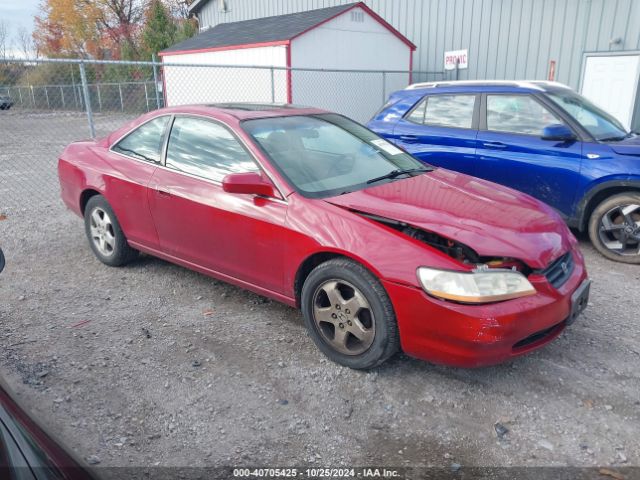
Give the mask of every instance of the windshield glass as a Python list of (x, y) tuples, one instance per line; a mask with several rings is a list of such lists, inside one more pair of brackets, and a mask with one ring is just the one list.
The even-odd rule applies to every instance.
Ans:
[(579, 123), (598, 141), (612, 141), (621, 140), (627, 137), (629, 133), (621, 123), (612, 116), (593, 104), (588, 100), (582, 96), (570, 90), (557, 90), (559, 91), (549, 92), (549, 96), (561, 107)]
[[(244, 121), (242, 125), (297, 191), (305, 196), (316, 198), (331, 196), (365, 188), (371, 183), (379, 184), (431, 169), (402, 150), (363, 127), (341, 115), (332, 114), (291, 116), (250, 120)], [(403, 170), (420, 170), (403, 174)]]

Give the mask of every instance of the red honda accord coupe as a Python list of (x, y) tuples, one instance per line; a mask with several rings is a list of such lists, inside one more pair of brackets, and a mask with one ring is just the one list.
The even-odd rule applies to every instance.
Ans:
[(425, 165), (364, 127), (340, 115), (315, 109), (253, 104), (222, 104), (168, 108), (151, 112), (101, 140), (69, 144), (58, 160), (62, 197), (66, 205), (84, 219), (89, 244), (100, 261), (110, 266), (122, 266), (142, 251), (302, 309), (307, 329), (320, 350), (337, 363), (354, 368), (372, 368), (399, 351), (434, 362), (467, 367), (495, 364), (533, 350), (551, 341), (582, 312), (587, 303), (590, 282), (576, 240), (553, 209), (524, 194), (466, 175)]

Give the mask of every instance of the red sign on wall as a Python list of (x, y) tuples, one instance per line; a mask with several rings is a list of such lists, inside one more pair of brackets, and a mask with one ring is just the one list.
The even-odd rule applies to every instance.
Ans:
[(464, 69), (468, 68), (468, 49), (463, 49), (465, 50), (448, 51), (444, 53), (444, 66), (445, 70)]

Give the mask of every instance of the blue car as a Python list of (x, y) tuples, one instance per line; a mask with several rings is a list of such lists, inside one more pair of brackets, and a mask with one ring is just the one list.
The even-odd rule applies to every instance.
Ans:
[(557, 83), (535, 81), (525, 82), (458, 81), (415, 84), (392, 94), (388, 102), (369, 123), (369, 128), (411, 153), (424, 162), (489, 180), (519, 190), (547, 203), (560, 213), (571, 228), (588, 232), (595, 247), (607, 258), (620, 262), (640, 264), (640, 135), (630, 132), (617, 120), (568, 87)]

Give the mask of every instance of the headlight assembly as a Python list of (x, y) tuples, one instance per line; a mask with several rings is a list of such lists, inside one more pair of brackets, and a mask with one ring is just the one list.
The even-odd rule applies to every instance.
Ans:
[(420, 266), (417, 271), (418, 278), (424, 290), (431, 295), (443, 299), (464, 303), (478, 304), (502, 301), (534, 294), (536, 290), (522, 273), (514, 270), (500, 269), (481, 269), (470, 272), (462, 272), (439, 270)]

